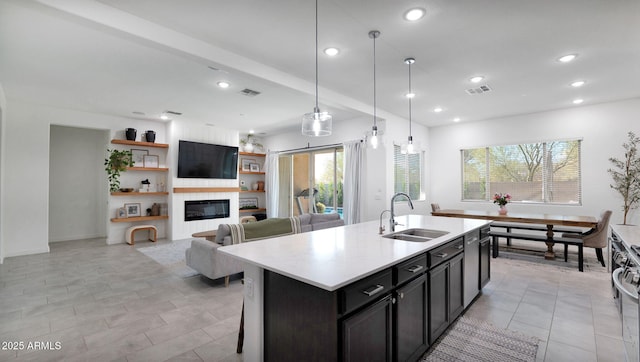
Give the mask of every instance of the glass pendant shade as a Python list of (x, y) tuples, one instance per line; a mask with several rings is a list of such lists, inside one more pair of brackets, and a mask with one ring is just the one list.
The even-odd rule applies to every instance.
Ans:
[(331, 135), (332, 127), (332, 116), (327, 112), (320, 112), (319, 108), (314, 108), (314, 112), (310, 113), (306, 113), (303, 117), (301, 133), (304, 135), (317, 137), (320, 136), (327, 136)]
[(407, 143), (403, 143), (401, 146), (401, 153), (404, 154), (414, 154), (419, 153), (420, 149), (420, 145), (418, 141), (414, 141), (410, 135), (408, 139)]

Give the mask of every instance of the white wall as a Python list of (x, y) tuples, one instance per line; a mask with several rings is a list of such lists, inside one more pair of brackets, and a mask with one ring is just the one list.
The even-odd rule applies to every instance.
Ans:
[[(161, 129), (167, 126), (162, 122), (144, 121), (91, 113), (61, 109), (13, 100), (9, 98), (4, 116), (4, 128), (2, 144), (4, 154), (12, 156), (3, 158), (2, 173), (12, 177), (4, 177), (3, 190), (2, 218), (0, 228), (2, 232), (4, 257), (49, 252), (49, 150), (50, 128), (51, 124), (108, 130), (111, 138), (124, 138), (124, 128), (133, 127), (140, 130), (153, 129)], [(109, 235), (114, 229), (107, 219), (113, 215), (109, 213), (104, 220)], [(158, 132), (157, 142), (164, 142), (166, 138), (161, 134), (167, 132)], [(84, 177), (85, 171), (78, 168), (77, 177)], [(103, 146), (106, 156), (106, 149), (111, 146), (105, 142)], [(103, 197), (107, 198), (108, 190), (105, 186)], [(120, 237), (124, 240), (124, 232)]]
[[(102, 237), (106, 237), (105, 215), (107, 211), (107, 204), (104, 195), (104, 190), (107, 185), (103, 163), (105, 156), (104, 145), (108, 137), (109, 131), (74, 127), (58, 126), (52, 125), (50, 132), (49, 195), (49, 242)], [(78, 170), (84, 170), (79, 175)]]
[(4, 154), (4, 144), (5, 146), (4, 133), (5, 135), (4, 128), (5, 123), (4, 120), (4, 115), (6, 111), (6, 100), (3, 88), (0, 83), (0, 264), (2, 264), (4, 260), (4, 233), (2, 232), (3, 218), (4, 180), (3, 164)]
[[(238, 193), (220, 192), (208, 192), (206, 193), (172, 193), (172, 201), (169, 209), (170, 214), (171, 230), (170, 239), (175, 240), (189, 238), (193, 233), (217, 229), (220, 223), (237, 223), (239, 219)], [(233, 146), (239, 146), (239, 131), (181, 121), (172, 121), (170, 127), (170, 137), (169, 164), (171, 175), (171, 187), (239, 187), (239, 179), (197, 179), (177, 178), (178, 141), (183, 140)], [(184, 202), (190, 200), (204, 200), (207, 199), (230, 199), (230, 218), (190, 221), (184, 222)]]
[[(384, 132), (383, 139), (384, 144), (376, 150), (369, 148), (365, 150), (364, 182), (363, 198), (361, 206), (361, 221), (377, 220), (383, 210), (388, 209), (390, 199), (393, 194), (393, 143), (399, 144), (407, 140), (408, 132), (408, 122), (402, 119), (394, 119), (379, 122), (378, 128)], [(364, 139), (365, 134), (372, 129), (372, 118), (367, 117), (348, 121), (338, 122), (334, 121), (332, 135), (325, 137), (312, 137), (302, 136), (299, 131), (295, 131), (263, 137), (265, 147), (273, 151), (280, 151), (310, 146), (311, 147), (333, 144), (337, 144), (358, 139)], [(425, 127), (413, 123), (413, 135), (415, 140), (422, 140), (422, 148), (426, 143), (428, 131)], [(415, 213), (426, 213), (425, 202), (415, 202)], [(398, 215), (405, 214), (411, 210), (402, 202), (396, 209)]]
[[(508, 206), (510, 211), (537, 213), (544, 212), (558, 214), (598, 216), (602, 209), (609, 209), (613, 211), (612, 223), (622, 223), (621, 199), (609, 186), (612, 181), (607, 169), (611, 167), (609, 157), (624, 158), (624, 150), (621, 144), (627, 140), (627, 134), (630, 130), (640, 135), (640, 124), (637, 119), (640, 112), (640, 99), (607, 103), (477, 122), (457, 124), (430, 129), (430, 152), (429, 164), (431, 169), (430, 200), (439, 203), (442, 208), (456, 208), (490, 210), (497, 207), (490, 202), (461, 202), (461, 170), (460, 149), (490, 145), (513, 144), (562, 139), (582, 139), (582, 206), (544, 205), (520, 205), (514, 202)], [(632, 215), (630, 223), (636, 224), (640, 223), (637, 212)]]

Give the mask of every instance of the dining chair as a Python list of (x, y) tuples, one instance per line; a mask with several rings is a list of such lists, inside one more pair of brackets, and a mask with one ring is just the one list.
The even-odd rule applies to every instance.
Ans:
[(610, 210), (603, 210), (596, 227), (580, 234), (570, 233), (563, 233), (561, 237), (572, 238), (581, 238), (583, 241), (583, 246), (588, 247), (595, 248), (597, 258), (604, 268), (605, 264), (602, 249), (608, 246), (608, 228), (612, 211)]
[(441, 210), (440, 209), (440, 207), (438, 203), (431, 203), (432, 212), (435, 211)]

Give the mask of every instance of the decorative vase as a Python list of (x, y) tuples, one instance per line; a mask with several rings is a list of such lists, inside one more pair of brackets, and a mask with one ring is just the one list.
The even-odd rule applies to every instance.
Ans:
[(135, 141), (137, 133), (137, 130), (133, 128), (126, 128), (125, 131), (126, 139), (131, 141)]
[(499, 214), (501, 215), (505, 215), (507, 214), (507, 210), (506, 205), (500, 205)]
[(147, 130), (145, 134), (145, 138), (147, 142), (151, 142), (151, 143), (155, 142), (155, 138), (156, 134), (155, 131), (151, 130)]

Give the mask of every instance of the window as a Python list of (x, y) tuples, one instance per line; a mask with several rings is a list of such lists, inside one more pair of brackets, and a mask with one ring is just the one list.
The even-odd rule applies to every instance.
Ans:
[(463, 200), (491, 200), (494, 193), (510, 193), (513, 201), (562, 204), (581, 204), (581, 196), (580, 151), (581, 141), (577, 140), (558, 141), (468, 149), (462, 150), (462, 189)]
[(412, 154), (402, 153), (400, 145), (394, 145), (394, 192), (402, 192), (406, 193), (414, 200), (421, 200), (425, 198), (421, 188), (422, 184), (422, 156), (423, 152)]

